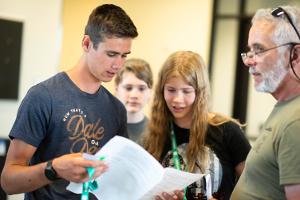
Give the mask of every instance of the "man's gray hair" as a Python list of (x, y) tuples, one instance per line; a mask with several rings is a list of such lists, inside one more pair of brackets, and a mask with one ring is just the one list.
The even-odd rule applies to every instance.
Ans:
[[(285, 43), (294, 42), (299, 43), (300, 41), (295, 31), (285, 15), (284, 15), (280, 17), (275, 17), (271, 14), (274, 9), (268, 8), (266, 9), (261, 9), (257, 10), (257, 11), (252, 19), (252, 24), (253, 24), (257, 21), (264, 20), (271, 23), (274, 23), (275, 27), (275, 29), (272, 35), (272, 40), (278, 45)], [(291, 20), (298, 31), (299, 33), (300, 31), (300, 10), (298, 7), (290, 6), (279, 6), (282, 8), (287, 12), (291, 19)]]

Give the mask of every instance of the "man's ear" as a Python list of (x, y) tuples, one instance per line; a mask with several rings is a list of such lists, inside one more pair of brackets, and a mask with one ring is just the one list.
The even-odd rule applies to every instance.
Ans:
[(85, 52), (87, 52), (91, 49), (89, 48), (92, 48), (92, 41), (91, 41), (89, 36), (88, 35), (84, 35), (83, 39), (82, 40), (82, 47)]
[(294, 64), (299, 64), (300, 62), (300, 43), (299, 45), (295, 45), (293, 48), (292, 52), (291, 53), (291, 60), (293, 63)]
[(298, 44), (294, 46), (291, 52), (290, 58), (291, 66), (291, 70), (292, 70), (295, 77), (296, 78), (297, 78), (299, 82), (300, 80), (300, 76), (299, 78), (300, 74), (300, 44)]

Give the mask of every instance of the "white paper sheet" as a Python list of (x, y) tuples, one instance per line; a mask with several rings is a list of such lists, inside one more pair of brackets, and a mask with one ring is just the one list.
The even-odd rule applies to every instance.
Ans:
[[(96, 179), (98, 183), (99, 187), (96, 191), (90, 191), (100, 200), (146, 200), (154, 199), (155, 195), (159, 195), (163, 192), (173, 192), (174, 190), (181, 189), (200, 179), (203, 175), (199, 174), (193, 174), (181, 171), (171, 168), (163, 168), (158, 161), (140, 146), (128, 139), (119, 136), (115, 136), (98, 152), (93, 156), (88, 155), (89, 159), (97, 159), (103, 156), (105, 157), (104, 161), (108, 164), (109, 168), (107, 172), (106, 172)], [(82, 184), (70, 183), (67, 188), (69, 190), (75, 193), (82, 193)]]

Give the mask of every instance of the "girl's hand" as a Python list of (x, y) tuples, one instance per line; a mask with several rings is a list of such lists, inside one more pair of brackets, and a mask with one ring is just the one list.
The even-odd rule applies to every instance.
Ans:
[(185, 193), (181, 190), (182, 191), (177, 190), (173, 192), (175, 193), (173, 194), (172, 195), (165, 192), (163, 192), (161, 196), (156, 196), (155, 200), (183, 200), (184, 194)]

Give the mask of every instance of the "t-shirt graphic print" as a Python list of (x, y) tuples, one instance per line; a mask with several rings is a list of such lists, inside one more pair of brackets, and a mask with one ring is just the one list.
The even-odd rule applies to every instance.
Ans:
[[(205, 171), (205, 175), (203, 178), (187, 187), (186, 196), (188, 200), (206, 200), (212, 197), (213, 194), (217, 192), (220, 186), (222, 178), (223, 173), (221, 164), (215, 153), (211, 149), (207, 147), (209, 152), (209, 163)], [(186, 155), (186, 151), (187, 143), (183, 143), (177, 147), (178, 151), (181, 168), (181, 170), (185, 170), (187, 161)], [(163, 167), (174, 167), (173, 157), (172, 155), (172, 151), (170, 150), (163, 159), (162, 162)], [(201, 173), (199, 165), (198, 166), (196, 162), (196, 167), (193, 173)]]

